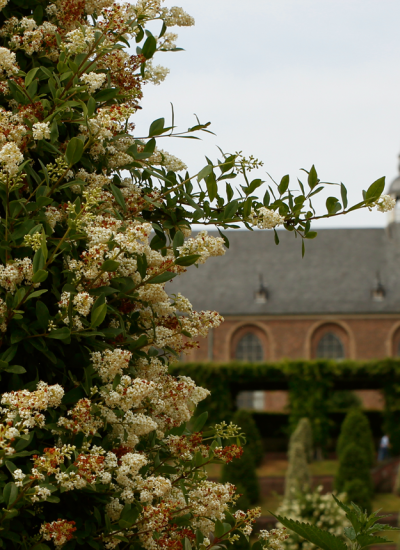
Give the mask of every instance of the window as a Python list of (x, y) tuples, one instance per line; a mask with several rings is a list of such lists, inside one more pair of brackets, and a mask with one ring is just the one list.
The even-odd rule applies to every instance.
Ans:
[(342, 342), (338, 336), (331, 332), (329, 332), (324, 334), (318, 343), (316, 353), (316, 358), (338, 359), (342, 359), (345, 357), (344, 348)]
[(236, 348), (235, 354), (235, 358), (239, 360), (250, 361), (248, 362), (262, 361), (264, 356), (263, 349), (261, 342), (257, 336), (253, 333), (249, 332), (244, 335), (239, 341)]
[(259, 390), (257, 391), (244, 391), (239, 393), (237, 397), (236, 404), (239, 409), (264, 410), (265, 408), (265, 392)]

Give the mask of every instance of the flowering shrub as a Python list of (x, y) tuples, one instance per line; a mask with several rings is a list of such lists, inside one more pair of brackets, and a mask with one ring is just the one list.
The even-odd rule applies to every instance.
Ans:
[[(322, 494), (322, 486), (319, 486), (316, 490), (307, 492), (298, 492), (294, 493), (283, 501), (276, 513), (295, 521), (306, 522), (337, 536), (341, 536), (343, 532), (343, 528), (350, 525), (345, 512), (342, 508), (338, 507), (331, 494)], [(286, 550), (312, 550), (316, 546), (297, 534), (291, 534), (291, 536), (284, 541), (283, 545)], [(345, 494), (336, 495), (340, 500), (344, 500), (346, 496)]]
[[(261, 163), (238, 154), (224, 156), (191, 176), (182, 161), (157, 146), (156, 140), (175, 135), (163, 118), (152, 122), (147, 136), (136, 136), (133, 122), (146, 82), (159, 83), (168, 72), (151, 61), (157, 51), (175, 50), (176, 35), (168, 32), (169, 27), (193, 25), (193, 19), (179, 7), (164, 8), (159, 0), (140, 0), (131, 4), (100, 0), (0, 0), (0, 194), (1, 198), (0, 251), (0, 368), (2, 379), (0, 442), (1, 477), (0, 546), (7, 549), (92, 548), (203, 550), (237, 540), (239, 531), (248, 537), (259, 510), (228, 512), (237, 499), (234, 485), (209, 482), (203, 466), (212, 461), (227, 462), (240, 456), (240, 434), (235, 426), (218, 425), (202, 434), (206, 415), (193, 419), (195, 408), (209, 393), (186, 376), (173, 377), (168, 371), (171, 360), (198, 344), (193, 340), (224, 320), (217, 312), (194, 311), (188, 299), (165, 289), (166, 283), (212, 256), (222, 256), (229, 242), (226, 236), (210, 237), (205, 230), (191, 237), (191, 223), (213, 225), (223, 229), (243, 222), (248, 227), (275, 228), (281, 225), (305, 239), (316, 237), (310, 223), (317, 218), (310, 201), (322, 186), (313, 166), (307, 174), (307, 192), (302, 182), (295, 196), (286, 175), (275, 190), (266, 190), (262, 202), (253, 193), (264, 183), (247, 175)], [(354, 207), (391, 207), (391, 198), (382, 198), (384, 178), (370, 185), (362, 201)], [(325, 217), (348, 211), (345, 187), (341, 186), (341, 200), (329, 196)], [(160, 23), (157, 36), (145, 28), (149, 21)], [(186, 134), (207, 130), (208, 124), (197, 123)], [(239, 175), (240, 193), (229, 182)], [(129, 41), (137, 43), (136, 54), (128, 50)], [(259, 545), (269, 546), (264, 536)]]

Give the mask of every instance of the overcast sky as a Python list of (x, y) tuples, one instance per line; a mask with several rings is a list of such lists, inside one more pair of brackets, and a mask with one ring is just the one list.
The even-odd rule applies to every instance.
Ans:
[[(267, 179), (267, 171), (277, 180), (289, 172), (294, 189), (300, 168), (309, 168), (315, 163), (320, 178), (326, 181), (343, 181), (348, 188), (350, 202), (361, 201), (361, 191), (380, 176), (387, 176), (387, 185), (397, 176), (400, 147), (400, 2), (396, 0), (195, 0), (167, 1), (165, 6), (180, 5), (196, 19), (195, 27), (179, 29), (178, 46), (185, 48), (184, 52), (158, 54), (155, 63), (170, 67), (171, 73), (160, 86), (147, 85), (144, 90), (143, 110), (135, 117), (139, 136), (155, 118), (170, 116), (170, 102), (174, 103), (176, 123), (182, 130), (195, 123), (193, 112), (204, 122), (211, 121), (216, 137), (204, 135), (203, 142), (176, 139), (163, 142), (159, 145), (184, 160), (192, 172), (204, 166), (204, 154), (214, 159), (218, 157), (217, 144), (226, 152), (242, 151), (264, 160), (264, 168), (258, 176)], [(386, 214), (363, 211), (331, 220), (322, 226), (339, 227), (385, 226)]]

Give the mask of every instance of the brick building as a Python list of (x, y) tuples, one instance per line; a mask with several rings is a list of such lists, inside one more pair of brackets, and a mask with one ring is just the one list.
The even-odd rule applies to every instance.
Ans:
[(228, 361), (233, 359), (253, 361), (275, 361), (287, 358), (373, 359), (400, 355), (400, 175), (391, 185), (389, 193), (398, 199), (397, 208), (389, 214), (386, 228), (336, 229), (319, 229), (317, 238), (306, 242), (306, 256), (302, 260), (300, 239), (295, 239), (294, 234), (284, 230), (278, 231), (280, 244), (276, 247), (272, 231), (228, 231), (230, 247), (224, 257), (211, 258), (197, 269), (191, 268), (185, 277), (178, 277), (167, 287), (170, 293), (180, 292), (190, 300), (196, 310), (215, 309), (224, 316), (225, 322), (200, 343), (200, 348), (187, 356), (186, 361)]

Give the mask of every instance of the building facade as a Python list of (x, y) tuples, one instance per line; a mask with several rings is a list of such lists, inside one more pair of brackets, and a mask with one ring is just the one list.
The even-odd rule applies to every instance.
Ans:
[(284, 359), (306, 359), (321, 358), (367, 360), (400, 355), (400, 175), (391, 185), (389, 193), (397, 199), (396, 209), (391, 212), (386, 228), (334, 229), (319, 230), (317, 238), (306, 242), (306, 258), (301, 257), (301, 241), (285, 230), (278, 231), (280, 244), (275, 246), (273, 231), (227, 231), (230, 245), (225, 257), (211, 258), (197, 269), (193, 267), (183, 278), (176, 277), (167, 288), (171, 294), (179, 292), (190, 300), (196, 310), (216, 310), (224, 316), (225, 322), (198, 343), (200, 347), (181, 360), (226, 362), (232, 360), (257, 361), (278, 361)]

